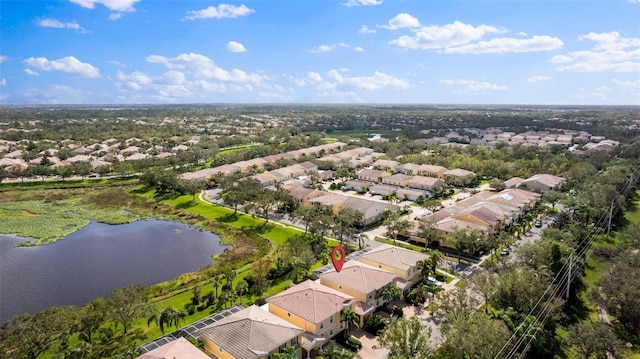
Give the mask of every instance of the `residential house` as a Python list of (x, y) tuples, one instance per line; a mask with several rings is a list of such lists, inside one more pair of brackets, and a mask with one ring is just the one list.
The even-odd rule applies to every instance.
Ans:
[(504, 182), (505, 188), (515, 188), (519, 186), (520, 184), (524, 179), (519, 177), (514, 177)]
[(373, 195), (388, 196), (395, 194), (397, 192), (398, 188), (393, 186), (376, 184), (369, 187), (369, 193)]
[(406, 163), (398, 166), (397, 166), (395, 170), (400, 173), (407, 175), (412, 175), (410, 176), (416, 175), (418, 170), (421, 166), (411, 163)]
[(374, 169), (392, 172), (394, 172), (397, 166), (401, 165), (398, 161), (390, 160), (380, 159), (376, 161), (372, 165)]
[(438, 188), (441, 188), (445, 186), (445, 182), (440, 179), (433, 177), (417, 176), (413, 176), (408, 182), (408, 187), (411, 188), (423, 190), (434, 191)]
[(380, 183), (385, 178), (391, 176), (391, 173), (384, 171), (380, 170), (368, 169), (364, 169), (359, 172), (358, 173), (358, 179), (360, 180), (373, 182)]
[(308, 205), (311, 199), (326, 195), (327, 192), (322, 191), (305, 187), (299, 184), (294, 185), (285, 187), (293, 198), (302, 205)]
[(309, 204), (318, 205), (329, 207), (334, 215), (338, 213), (340, 208), (341, 204), (347, 200), (352, 197), (344, 196), (332, 193), (325, 193), (324, 195), (313, 198), (309, 200)]
[(419, 175), (438, 178), (444, 178), (444, 174), (448, 169), (442, 166), (432, 165), (420, 165), (417, 171), (418, 176)]
[(418, 190), (411, 189), (407, 188), (401, 188), (396, 191), (396, 196), (400, 197), (399, 198), (411, 201), (417, 201), (419, 198), (424, 197), (430, 197), (431, 195), (430, 193)]
[(474, 172), (458, 168), (452, 169), (443, 173), (444, 178), (447, 183), (462, 187), (470, 183), (476, 177)]
[(210, 357), (191, 343), (186, 339), (182, 337), (178, 337), (178, 338), (155, 349), (154, 349), (135, 358), (138, 359), (210, 359)]
[(351, 260), (344, 264), (340, 273), (333, 269), (320, 274), (320, 283), (324, 285), (347, 294), (355, 298), (362, 303), (367, 304), (367, 312), (362, 314), (366, 317), (374, 312), (372, 310), (383, 305), (387, 302), (383, 297), (382, 292), (388, 287), (396, 285), (396, 281), (399, 277), (397, 274), (359, 262)]
[(402, 187), (407, 187), (409, 182), (413, 177), (413, 176), (408, 175), (400, 173), (398, 173), (393, 175), (386, 177), (382, 179), (382, 183)]
[(270, 359), (273, 354), (280, 352), (285, 348), (291, 346), (295, 348), (300, 358), (299, 338), (304, 330), (290, 322), (259, 307), (252, 305), (212, 324), (199, 331), (200, 337), (204, 345), (204, 351), (215, 358), (220, 359)]
[(363, 226), (368, 226), (383, 219), (385, 211), (397, 212), (400, 208), (398, 206), (375, 201), (372, 201), (355, 197), (344, 197), (347, 199), (340, 204), (340, 208), (349, 208), (360, 211), (363, 215)]
[(429, 259), (428, 255), (423, 253), (387, 244), (384, 244), (368, 252), (361, 255), (359, 261), (363, 263), (383, 270), (395, 274), (408, 284), (403, 289), (404, 294), (414, 285), (422, 279), (420, 271), (417, 268), (417, 262)]
[(559, 190), (566, 181), (563, 177), (560, 177), (548, 174), (537, 174), (524, 180), (520, 182), (520, 187), (524, 188), (530, 191), (534, 191), (544, 193), (553, 190)]
[(250, 178), (256, 179), (263, 187), (266, 187), (274, 185), (278, 182), (278, 177), (277, 177), (273, 174), (269, 172), (264, 172), (266, 173), (262, 173), (251, 176)]
[(357, 300), (352, 296), (310, 280), (306, 280), (267, 299), (269, 312), (304, 330), (300, 343), (307, 353), (308, 358), (311, 351), (319, 348), (344, 329), (344, 324), (340, 320), (342, 311), (349, 308), (355, 311)]
[(348, 180), (350, 181), (346, 181), (344, 185), (347, 189), (357, 191), (357, 192), (366, 191), (372, 186), (371, 182), (367, 182), (358, 180)]
[(240, 167), (242, 173), (246, 173), (253, 172), (261, 170), (263, 170), (266, 163), (268, 162), (261, 158), (256, 158), (250, 160), (237, 162), (233, 165)]

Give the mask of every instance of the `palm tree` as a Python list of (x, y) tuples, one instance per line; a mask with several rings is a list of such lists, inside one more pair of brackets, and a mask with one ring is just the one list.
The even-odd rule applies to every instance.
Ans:
[(180, 321), (186, 316), (184, 312), (180, 311), (173, 307), (168, 307), (161, 311), (157, 308), (154, 314), (148, 318), (148, 325), (154, 322), (158, 325), (163, 335), (164, 335), (165, 331), (165, 325), (170, 326), (174, 325), (176, 328), (180, 328)]
[(424, 280), (428, 277), (432, 270), (431, 267), (431, 263), (429, 259), (427, 259), (420, 261), (416, 262), (416, 269), (419, 270), (422, 278)]
[(223, 276), (226, 281), (226, 285), (230, 288), (234, 279), (236, 278), (237, 274), (234, 270), (229, 269), (224, 271)]
[(248, 283), (244, 280), (240, 280), (236, 285), (236, 291), (238, 294), (239, 299), (240, 297), (240, 304), (242, 304), (242, 298), (245, 293), (247, 293), (248, 289)]
[(223, 277), (219, 275), (216, 275), (214, 276), (212, 281), (215, 288), (216, 296), (217, 299), (219, 296), (219, 288), (222, 284), (223, 280)]
[(435, 298), (436, 294), (444, 290), (441, 286), (437, 286), (428, 285), (424, 286), (426, 290), (430, 295), (429, 296), (429, 306), (431, 306), (431, 312), (432, 316), (434, 314), (433, 299)]
[(401, 294), (402, 294), (400, 290), (397, 286), (393, 285), (388, 287), (383, 290), (382, 295), (383, 299), (387, 302), (387, 304), (396, 299), (400, 298)]
[(365, 233), (361, 233), (356, 236), (356, 238), (360, 250), (363, 249), (364, 245), (369, 239), (368, 235), (364, 234)]
[(429, 263), (430, 261), (430, 266), (434, 276), (436, 275), (436, 271), (439, 264), (441, 266), (446, 263), (446, 257), (443, 253), (438, 250), (433, 250), (428, 254), (430, 254)]
[(352, 326), (359, 328), (359, 317), (351, 308), (347, 308), (342, 312), (341, 316), (340, 321), (345, 323), (346, 327), (343, 333), (344, 333), (344, 336), (345, 340), (349, 336)]

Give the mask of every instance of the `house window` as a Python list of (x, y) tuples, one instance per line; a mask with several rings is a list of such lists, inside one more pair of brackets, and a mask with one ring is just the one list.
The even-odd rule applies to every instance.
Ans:
[(382, 268), (382, 266), (383, 265), (379, 264), (379, 268)]
[(286, 345), (284, 344), (282, 344), (279, 348), (279, 352), (281, 352), (285, 349)]
[(290, 317), (292, 315), (289, 313), (287, 313), (288, 317)]
[(332, 315), (330, 318), (330, 323), (333, 323), (334, 321), (334, 319)]
[(342, 290), (342, 286), (340, 285), (339, 284), (339, 289)]
[(298, 338), (296, 337), (294, 337), (291, 341), (291, 346), (297, 346), (298, 342)]
[(324, 324), (322, 323), (320, 323), (320, 329), (323, 329), (324, 328)]
[(333, 330), (330, 330), (330, 334), (329, 335), (330, 337), (333, 336), (333, 332), (334, 334)]

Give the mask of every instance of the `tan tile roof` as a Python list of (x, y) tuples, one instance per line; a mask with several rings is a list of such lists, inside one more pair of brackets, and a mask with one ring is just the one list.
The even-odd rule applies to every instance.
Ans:
[(139, 356), (135, 359), (206, 359), (210, 359), (207, 355), (192, 344), (187, 340), (181, 337), (177, 339)]
[(344, 307), (350, 305), (356, 299), (343, 293), (310, 280), (308, 280), (271, 297), (266, 301), (296, 315), (311, 323), (318, 323), (335, 314), (340, 312)]
[(200, 330), (201, 338), (209, 340), (237, 359), (252, 359), (265, 355), (294, 338), (303, 333), (303, 330), (288, 322), (258, 307), (253, 305)]
[(406, 271), (411, 267), (416, 265), (416, 262), (428, 259), (430, 257), (426, 254), (407, 249), (402, 248), (387, 244), (384, 244), (366, 253), (361, 255), (361, 259), (367, 259), (371, 261)]
[(326, 279), (338, 284), (355, 290), (361, 293), (369, 293), (380, 289), (393, 282), (397, 277), (397, 275), (356, 261), (348, 261), (339, 273), (334, 270), (328, 271), (320, 275), (321, 282)]

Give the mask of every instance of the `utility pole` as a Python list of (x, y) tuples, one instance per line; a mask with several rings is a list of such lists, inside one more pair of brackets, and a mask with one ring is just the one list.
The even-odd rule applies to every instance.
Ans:
[(613, 211), (614, 207), (615, 199), (611, 201), (611, 203), (609, 215), (607, 230), (607, 237), (609, 237), (610, 233), (612, 219)]
[(572, 276), (573, 257), (573, 253), (574, 252), (570, 253), (568, 271), (567, 283), (566, 294), (566, 299), (569, 299), (570, 291), (570, 287)]

